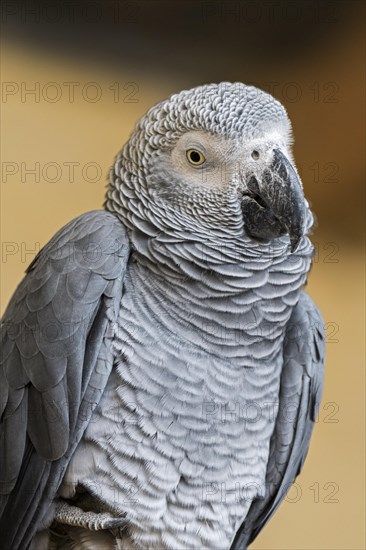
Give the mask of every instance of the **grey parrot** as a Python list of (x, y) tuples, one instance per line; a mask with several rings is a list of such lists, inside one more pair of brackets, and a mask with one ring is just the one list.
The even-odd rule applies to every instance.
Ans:
[(246, 549), (279, 506), (304, 463), (322, 392), (325, 345), (323, 322), (317, 307), (303, 290), (312, 261), (313, 247), (307, 236), (314, 222), (291, 154), (291, 127), (285, 108), (268, 94), (250, 85), (222, 82), (183, 91), (154, 106), (142, 117), (111, 169), (104, 210), (83, 213), (60, 230), (33, 260), (10, 302), (2, 321), (1, 386), (0, 404), (1, 424), (1, 550), (57, 548), (85, 550), (140, 549)]

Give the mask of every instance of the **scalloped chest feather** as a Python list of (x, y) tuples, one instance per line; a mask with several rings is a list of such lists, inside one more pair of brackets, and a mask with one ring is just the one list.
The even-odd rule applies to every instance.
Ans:
[[(169, 283), (137, 262), (129, 263), (114, 341), (116, 363), (101, 401), (69, 466), (65, 482), (79, 482), (102, 501), (116, 514), (127, 514), (131, 526), (122, 533), (122, 548), (224, 548), (229, 546), (253, 499), (263, 491), (270, 439), (276, 416), (284, 330), (305, 275), (297, 271), (296, 286), (290, 274), (279, 283), (276, 272), (262, 284), (257, 282), (245, 291), (216, 292), (203, 281), (189, 285), (177, 280)], [(280, 291), (274, 294), (273, 287), (276, 283)]]

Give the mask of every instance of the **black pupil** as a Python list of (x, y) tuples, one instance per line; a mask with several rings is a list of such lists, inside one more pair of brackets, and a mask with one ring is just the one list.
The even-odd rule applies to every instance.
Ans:
[(201, 156), (197, 151), (194, 151), (190, 152), (190, 159), (193, 161), (191, 162), (198, 163), (200, 161), (201, 157)]

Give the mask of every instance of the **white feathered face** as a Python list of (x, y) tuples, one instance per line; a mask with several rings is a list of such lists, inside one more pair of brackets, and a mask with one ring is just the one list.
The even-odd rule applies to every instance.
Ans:
[(199, 229), (238, 236), (243, 230), (254, 240), (268, 240), (289, 233), (292, 250), (296, 248), (304, 232), (305, 206), (301, 183), (291, 160), (290, 143), (290, 126), (284, 108), (270, 96), (251, 87), (240, 85), (239, 91), (230, 84), (228, 89), (222, 85), (211, 85), (179, 94), (151, 109), (140, 122), (125, 151), (124, 157), (133, 159), (138, 166), (134, 185), (136, 194), (141, 203), (137, 213), (130, 189), (126, 196), (136, 215), (142, 216), (147, 204), (150, 210), (145, 219), (162, 227), (195, 231)]
[(178, 212), (186, 214), (206, 227), (221, 229), (231, 229), (238, 231), (245, 227), (249, 235), (260, 240), (270, 239), (290, 232), (294, 249), (303, 233), (304, 205), (301, 183), (289, 159), (292, 155), (288, 149), (288, 137), (278, 132), (269, 132), (255, 139), (241, 138), (227, 138), (214, 135), (202, 130), (193, 130), (183, 134), (172, 149), (168, 149), (151, 156), (147, 181), (155, 199), (160, 199)]
[(227, 140), (200, 130), (186, 132), (182, 135), (172, 150), (166, 154), (164, 161), (169, 169), (174, 171), (175, 176), (192, 189), (196, 187), (211, 190), (224, 190), (239, 183), (239, 176), (243, 169), (243, 162), (244, 144), (237, 140)]
[(161, 207), (162, 215), (173, 210), (182, 221), (186, 227), (200, 225), (208, 230), (235, 228), (242, 230), (243, 223), (240, 204), (239, 191), (243, 167), (240, 160), (243, 153), (243, 144), (236, 140), (226, 140), (222, 137), (213, 135), (203, 130), (193, 130), (182, 134), (174, 145), (169, 148), (155, 152), (151, 155), (148, 167), (146, 180), (148, 185), (149, 193), (155, 204)]
[(185, 133), (180, 137), (172, 149), (162, 152), (157, 158), (156, 163), (152, 162), (149, 169), (157, 176), (160, 169), (164, 175), (167, 171), (174, 176), (174, 181), (181, 181), (187, 191), (203, 190), (210, 191), (226, 191), (231, 188), (243, 193), (248, 191), (247, 178), (253, 175), (260, 177), (263, 172), (273, 161), (273, 149), (277, 148), (284, 152), (290, 159), (291, 153), (288, 145), (289, 139), (287, 135), (282, 135), (278, 132), (267, 133), (262, 137), (254, 139), (242, 138), (226, 138), (210, 134), (203, 130), (193, 130)]

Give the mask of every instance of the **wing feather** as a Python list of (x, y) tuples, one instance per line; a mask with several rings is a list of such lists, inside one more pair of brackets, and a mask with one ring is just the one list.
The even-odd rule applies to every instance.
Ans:
[(104, 390), (113, 362), (111, 351), (111, 325), (116, 316), (122, 295), (123, 280), (129, 254), (129, 243), (125, 228), (114, 215), (103, 211), (94, 211), (80, 216), (61, 229), (42, 250), (28, 267), (26, 275), (15, 292), (3, 317), (1, 329), (2, 353), (0, 363), (1, 390), (0, 395), (0, 432), (1, 442), (0, 465), (0, 527), (2, 535), (1, 548), (5, 550), (27, 548), (34, 534), (40, 527), (54, 497), (68, 463)]

